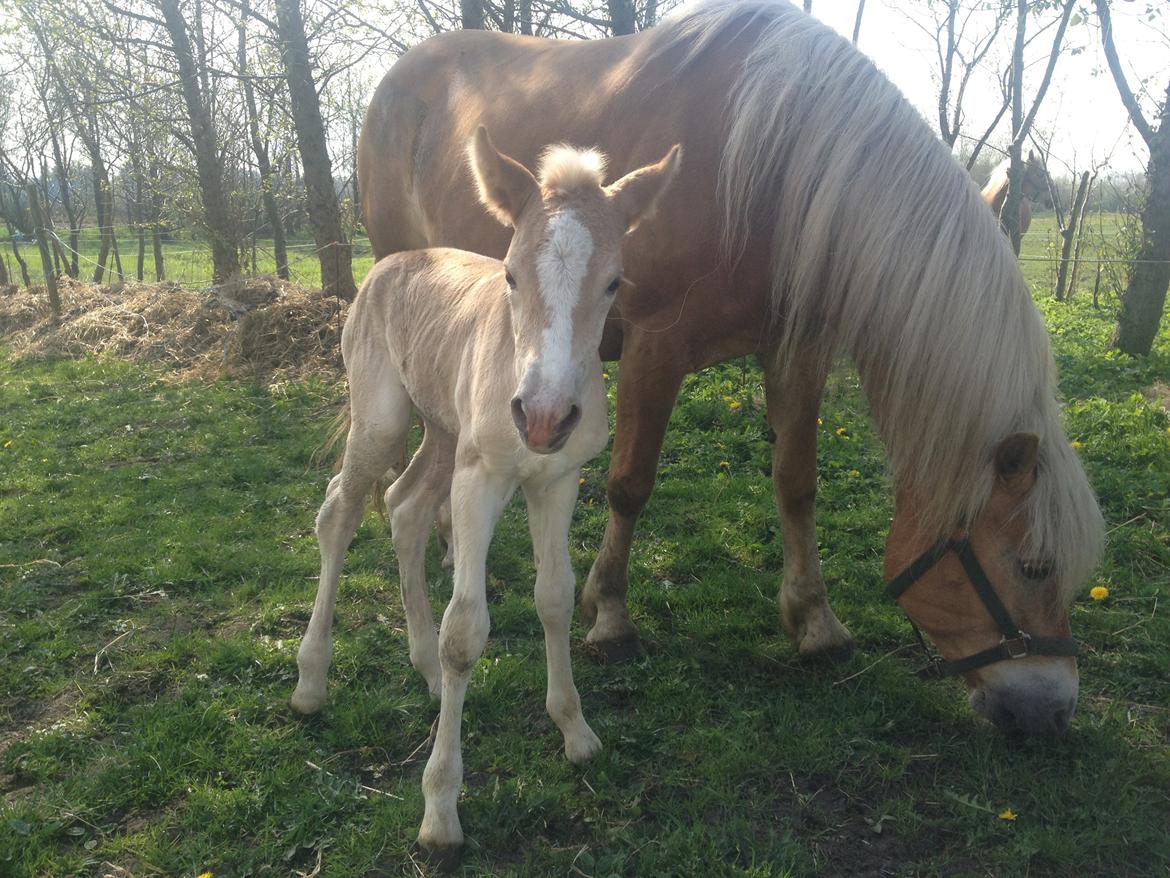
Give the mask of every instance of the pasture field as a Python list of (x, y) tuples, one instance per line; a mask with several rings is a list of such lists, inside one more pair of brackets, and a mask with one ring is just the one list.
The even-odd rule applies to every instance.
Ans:
[[(185, 286), (203, 287), (211, 285), (212, 265), (210, 250), (204, 241), (188, 232), (180, 232), (163, 244), (165, 279)], [(320, 264), (311, 235), (291, 235), (287, 243), (290, 279), (309, 288), (320, 288)], [(95, 229), (83, 229), (78, 247), (81, 280), (91, 280), (99, 251), (100, 239)], [(275, 274), (276, 268), (271, 239), (260, 238), (256, 243), (256, 271), (252, 272), (252, 253), (250, 248), (241, 253), (245, 274)], [(124, 272), (128, 279), (135, 277), (137, 254), (137, 238), (131, 229), (119, 227), (116, 232)], [(351, 243), (355, 277), (359, 283), (373, 264), (372, 251), (364, 234), (358, 234)], [(28, 264), (30, 277), (34, 284), (42, 284), (44, 276), (36, 243), (19, 244), (22, 256)], [(5, 240), (0, 256), (6, 261), (11, 278), (20, 282), (19, 267), (13, 257), (10, 244)], [(154, 280), (154, 265), (151, 244), (148, 239), (144, 274), (147, 281)], [(107, 265), (112, 269), (114, 264), (112, 255)]]
[[(1060, 253), (1060, 240), (1054, 213), (1036, 213), (1029, 233), (1023, 239), (1022, 253), (1024, 269), (1031, 279), (1049, 289), (1055, 286), (1057, 259)], [(167, 279), (185, 286), (202, 287), (210, 285), (212, 274), (210, 251), (204, 242), (186, 231), (164, 243), (164, 260)], [(312, 239), (304, 235), (293, 235), (288, 242), (290, 278), (308, 288), (320, 288), (320, 265)], [(1087, 222), (1082, 257), (1092, 258), (1098, 255), (1115, 256), (1112, 249), (1119, 227), (1126, 220), (1122, 214), (1091, 214)], [(79, 249), (82, 280), (91, 278), (100, 243), (96, 230), (86, 229), (81, 234)], [(251, 250), (244, 254), (245, 274), (276, 274), (271, 239), (260, 238), (256, 247), (256, 272), (251, 271)], [(355, 279), (359, 284), (373, 264), (373, 255), (367, 238), (361, 232), (351, 241)], [(137, 241), (131, 230), (120, 228), (116, 232), (126, 277), (134, 277)], [(43, 283), (43, 273), (36, 244), (20, 244), (33, 284)], [(1084, 263), (1077, 279), (1078, 294), (1090, 294), (1094, 284), (1096, 265)], [(12, 257), (10, 245), (6, 241), (0, 251), (0, 258), (7, 260), (11, 278), (19, 280), (19, 269)], [(1123, 266), (1106, 267), (1105, 285), (1124, 277)], [(145, 276), (147, 281), (153, 280), (153, 260), (148, 242)]]
[[(630, 664), (599, 666), (575, 645), (574, 668), (586, 716), (606, 749), (583, 769), (567, 764), (544, 706), (543, 641), (531, 594), (533, 567), (521, 502), (502, 519), (488, 563), (492, 636), (469, 689), (464, 720), (465, 788), (460, 807), (468, 842), (457, 874), (516, 876), (864, 875), (1165, 876), (1170, 858), (1170, 485), (1170, 333), (1162, 332), (1155, 354), (1141, 363), (1103, 352), (1112, 319), (1081, 296), (1071, 306), (1040, 300), (1055, 339), (1068, 427), (1100, 495), (1110, 529), (1106, 561), (1093, 581), (1111, 590), (1099, 603), (1082, 594), (1070, 615), (1082, 645), (1080, 706), (1070, 735), (1053, 742), (1014, 740), (973, 717), (958, 681), (919, 682), (908, 623), (882, 595), (881, 556), (891, 505), (882, 456), (853, 373), (834, 376), (821, 417), (819, 514), (821, 554), (834, 608), (857, 638), (858, 652), (843, 664), (804, 664), (782, 633), (774, 600), (782, 554), (771, 492), (760, 374), (752, 363), (737, 360), (688, 379), (672, 420), (655, 493), (633, 548), (631, 603), (650, 655)], [(420, 780), (436, 709), (410, 664), (390, 545), (381, 521), (370, 511), (350, 551), (339, 602), (329, 704), (321, 716), (299, 721), (285, 705), (295, 681), (295, 652), (314, 597), (318, 559), (311, 525), (331, 468), (315, 458), (343, 394), (340, 384), (179, 383), (161, 372), (112, 360), (26, 362), (0, 350), (0, 875), (21, 876), (359, 876), (437, 874), (439, 867), (411, 848), (422, 813)], [(585, 576), (604, 530), (606, 454), (587, 467), (570, 547), (579, 576)], [(429, 573), (436, 612), (452, 589), (432, 544)]]

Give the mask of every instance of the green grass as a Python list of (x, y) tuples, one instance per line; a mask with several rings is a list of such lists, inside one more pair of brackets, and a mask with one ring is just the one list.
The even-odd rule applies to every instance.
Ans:
[[(205, 242), (190, 232), (180, 232), (163, 244), (165, 279), (187, 286), (208, 286), (213, 276), (211, 254)], [(293, 235), (287, 243), (290, 279), (307, 287), (320, 287), (320, 263), (312, 238), (306, 235)], [(100, 237), (96, 230), (86, 229), (81, 232), (78, 248), (80, 278), (91, 281), (99, 252)], [(258, 239), (256, 249), (255, 271), (252, 270), (252, 253), (250, 248), (241, 254), (245, 274), (276, 274), (276, 266), (271, 239)], [(116, 233), (123, 270), (127, 278), (135, 278), (137, 259), (137, 238), (131, 230), (119, 228)], [(351, 243), (355, 279), (360, 283), (373, 264), (372, 251), (364, 234), (359, 234)], [(30, 278), (34, 284), (43, 284), (44, 274), (37, 245), (33, 243), (18, 244), (22, 256), (28, 265)], [(10, 242), (4, 240), (0, 255), (7, 263), (10, 277), (15, 282), (20, 282), (19, 266), (13, 257)], [(148, 238), (144, 271), (144, 280), (153, 281), (155, 277), (152, 245)], [(108, 269), (113, 273), (115, 265), (112, 254), (108, 261)]]
[[(1102, 352), (1112, 321), (1081, 298), (1071, 307), (1040, 301), (1055, 336), (1070, 437), (1077, 440), (1109, 521), (1109, 553), (1098, 578), (1112, 589), (1108, 601), (1077, 600), (1071, 622), (1083, 644), (1081, 703), (1072, 733), (1055, 744), (1010, 740), (973, 716), (958, 682), (918, 682), (910, 657), (881, 657), (912, 640), (906, 622), (881, 596), (881, 545), (891, 510), (882, 457), (854, 376), (836, 375), (826, 398), (819, 452), (821, 553), (834, 607), (858, 639), (859, 653), (845, 665), (805, 665), (782, 634), (773, 600), (782, 553), (768, 479), (769, 455), (758, 370), (739, 361), (688, 378), (668, 435), (657, 490), (640, 528), (631, 568), (633, 612), (653, 652), (635, 664), (600, 666), (575, 651), (575, 670), (587, 717), (606, 749), (581, 770), (563, 760), (559, 734), (544, 712), (543, 644), (531, 597), (532, 565), (522, 507), (514, 504), (501, 522), (488, 564), (492, 636), (469, 690), (464, 727), (464, 875), (1166, 875), (1170, 814), (1170, 418), (1141, 392), (1170, 378), (1170, 338), (1164, 331), (1154, 357), (1140, 363)], [(369, 513), (350, 552), (339, 604), (329, 706), (316, 719), (297, 721), (285, 705), (295, 681), (295, 651), (314, 597), (317, 556), (311, 526), (329, 470), (312, 460), (342, 393), (337, 385), (178, 384), (163, 374), (114, 361), (18, 362), (0, 354), (0, 875), (149, 875), (286, 876), (320, 867), (322, 876), (411, 875), (436, 869), (410, 849), (422, 814), (420, 779), (436, 709), (410, 665), (389, 543), (378, 517)], [(570, 545), (581, 577), (595, 554), (605, 519), (605, 455), (589, 465)], [(431, 547), (432, 599), (440, 611), (452, 587)]]

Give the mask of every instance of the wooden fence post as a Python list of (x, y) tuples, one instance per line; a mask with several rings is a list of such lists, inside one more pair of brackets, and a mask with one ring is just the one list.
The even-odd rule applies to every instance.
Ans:
[(45, 217), (40, 205), (39, 194), (35, 183), (29, 182), (27, 186), (27, 192), (30, 210), (33, 221), (34, 231), (40, 253), (46, 285), (48, 290), (52, 315), (55, 321), (59, 320), (61, 315), (60, 301), (53, 261), (47, 238)]

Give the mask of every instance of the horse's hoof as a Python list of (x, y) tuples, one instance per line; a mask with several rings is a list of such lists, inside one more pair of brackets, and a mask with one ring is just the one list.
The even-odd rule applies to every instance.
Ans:
[(323, 695), (317, 695), (304, 692), (298, 687), (289, 699), (289, 707), (298, 714), (305, 717), (311, 716), (319, 712), (324, 705), (325, 699)]
[(583, 732), (572, 741), (566, 738), (565, 743), (565, 750), (568, 761), (573, 764), (578, 765), (588, 761), (600, 753), (602, 746), (601, 741), (591, 729), (586, 726)]
[(437, 844), (431, 845), (423, 842), (420, 835), (414, 846), (415, 852), (421, 856), (436, 873), (445, 875), (453, 873), (460, 866), (463, 850), (462, 844)]
[(586, 641), (584, 645), (585, 652), (596, 661), (601, 664), (619, 663), (637, 660), (647, 655), (646, 650), (638, 637), (613, 640)]

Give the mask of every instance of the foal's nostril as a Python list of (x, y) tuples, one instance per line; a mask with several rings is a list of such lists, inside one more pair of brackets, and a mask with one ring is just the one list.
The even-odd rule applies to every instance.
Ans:
[(516, 397), (511, 400), (511, 412), (514, 423), (523, 438), (527, 439), (527, 419), (521, 398)]
[(576, 405), (572, 405), (569, 413), (558, 428), (558, 433), (566, 433), (574, 428), (580, 419), (580, 408)]

